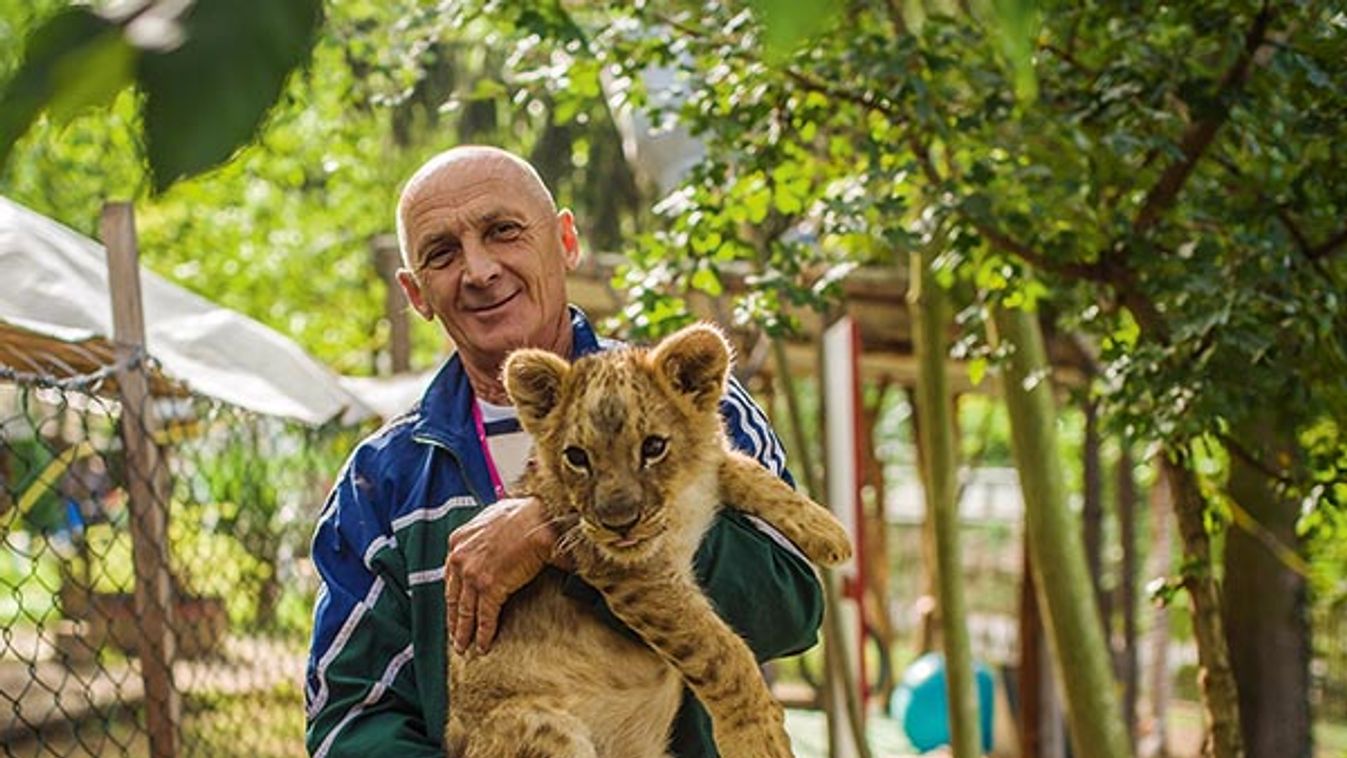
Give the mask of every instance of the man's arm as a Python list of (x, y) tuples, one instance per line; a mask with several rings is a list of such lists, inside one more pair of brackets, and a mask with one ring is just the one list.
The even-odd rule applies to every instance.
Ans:
[[(698, 578), (722, 618), (744, 637), (760, 661), (801, 652), (815, 645), (824, 607), (823, 593), (814, 570), (797, 548), (765, 522), (727, 509), (711, 528), (697, 554), (695, 564)], [(729, 440), (737, 449), (753, 457), (792, 486), (794, 481), (786, 467), (784, 449), (761, 409), (737, 381), (732, 379), (720, 408)]]
[(358, 455), (351, 460), (330, 497), (315, 534), (312, 557), (322, 582), (315, 614), (315, 623), (306, 679), (306, 748), (314, 758), (364, 757), (429, 758), (443, 754), (428, 734), (413, 671), (409, 604), (406, 587), (398, 586), (366, 564), (366, 554), (377, 550), (379, 520), (370, 501), (370, 483), (355, 473)]

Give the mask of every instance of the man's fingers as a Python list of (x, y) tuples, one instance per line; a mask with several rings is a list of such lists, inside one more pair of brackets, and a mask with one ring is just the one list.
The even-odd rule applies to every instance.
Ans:
[(479, 652), (484, 653), (489, 649), (497, 628), (497, 622), (502, 603), (491, 595), (484, 594), (479, 596), (477, 608), (476, 631), (476, 642)]
[(457, 612), (460, 601), (462, 582), (450, 566), (446, 566), (446, 614), (448, 635), (452, 640), (457, 624)]
[(477, 594), (471, 587), (464, 586), (461, 592), (457, 608), (453, 634), (452, 635), (456, 652), (461, 654), (466, 651), (476, 630)]

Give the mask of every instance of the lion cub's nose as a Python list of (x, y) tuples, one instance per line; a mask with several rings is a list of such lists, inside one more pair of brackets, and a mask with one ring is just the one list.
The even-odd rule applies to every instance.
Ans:
[(609, 530), (625, 537), (640, 519), (639, 507), (635, 503), (621, 502), (617, 503), (607, 503), (596, 508), (596, 517), (600, 525)]

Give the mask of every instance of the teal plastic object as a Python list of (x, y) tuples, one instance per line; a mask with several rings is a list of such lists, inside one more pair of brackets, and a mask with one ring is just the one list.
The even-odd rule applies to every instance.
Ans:
[[(916, 661), (906, 669), (890, 703), (890, 714), (901, 726), (907, 738), (914, 748), (923, 753), (950, 743), (950, 734), (945, 666), (942, 653), (929, 653)], [(992, 750), (994, 705), (993, 700), (993, 675), (985, 665), (975, 662), (974, 669), (979, 710), (979, 724), (983, 754)]]

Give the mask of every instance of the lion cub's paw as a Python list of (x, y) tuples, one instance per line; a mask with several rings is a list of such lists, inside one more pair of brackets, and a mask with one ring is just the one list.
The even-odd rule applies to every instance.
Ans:
[(852, 558), (853, 550), (850, 538), (845, 529), (835, 517), (821, 506), (807, 500), (802, 510), (808, 516), (796, 524), (792, 524), (789, 529), (784, 530), (810, 561), (823, 566), (837, 566)]

